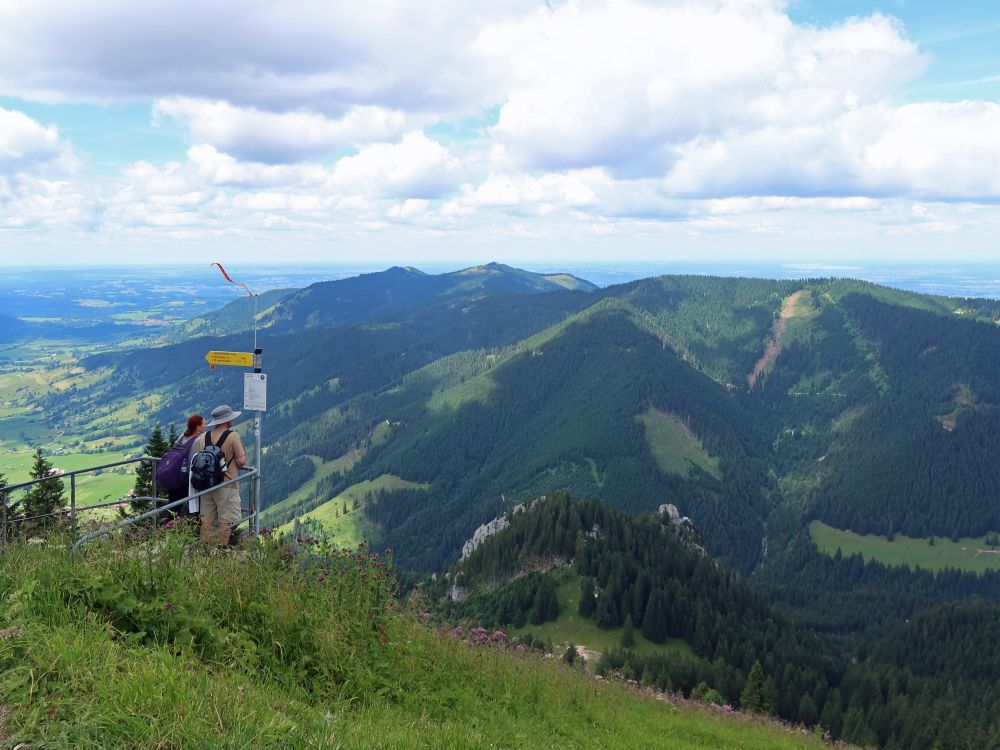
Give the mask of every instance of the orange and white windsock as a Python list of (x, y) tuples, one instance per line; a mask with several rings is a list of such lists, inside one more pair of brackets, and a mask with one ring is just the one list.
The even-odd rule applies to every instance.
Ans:
[(248, 296), (253, 297), (254, 293), (244, 284), (236, 281), (232, 279), (221, 264), (217, 262), (213, 262), (209, 266), (217, 266), (226, 280), (242, 288), (247, 292)]

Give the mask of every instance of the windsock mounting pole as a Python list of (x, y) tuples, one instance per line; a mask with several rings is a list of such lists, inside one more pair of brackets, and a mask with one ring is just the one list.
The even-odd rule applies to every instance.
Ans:
[[(261, 441), (262, 411), (258, 410), (255, 412), (254, 429), (254, 438), (255, 452), (254, 465), (257, 471), (253, 479), (253, 527), (255, 536), (260, 534), (261, 486), (261, 462), (262, 450)], [(256, 327), (255, 325), (254, 374), (262, 373), (262, 349), (256, 346)]]

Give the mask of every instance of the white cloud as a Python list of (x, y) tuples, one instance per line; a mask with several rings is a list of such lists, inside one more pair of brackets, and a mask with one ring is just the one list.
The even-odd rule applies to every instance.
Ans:
[[(7, 183), (5, 190), (4, 181), (0, 179), (0, 229), (27, 231), (35, 232), (48, 229), (90, 231), (97, 225), (96, 207), (79, 188), (68, 180), (49, 179), (23, 174), (14, 185)], [(27, 258), (21, 257), (16, 259), (25, 262)]]
[(825, 29), (794, 26), (779, 2), (647, 3), (639, 2), (571, 3), (484, 31), (478, 42), (482, 54), (498, 61), (510, 61), (512, 69), (509, 92), (493, 134), (519, 165), (536, 170), (605, 166), (624, 176), (661, 174), (676, 158), (676, 150), (694, 139), (739, 130), (820, 122), (883, 96), (920, 71), (925, 60), (893, 20), (877, 15)]
[(333, 168), (329, 185), (335, 192), (410, 198), (436, 198), (448, 194), (457, 187), (462, 177), (463, 167), (459, 160), (450, 154), (444, 146), (419, 131), (408, 133), (398, 144), (379, 144), (367, 146), (356, 155), (340, 159)]
[[(1000, 177), (992, 166), (1000, 147), (1000, 104), (984, 102), (898, 104), (903, 85), (920, 75), (928, 61), (898, 22), (880, 13), (818, 28), (794, 23), (783, 0), (567, 0), (558, 3), (439, 0), (431, 8), (403, 0), (252, 2), (154, 2), (39, 0), (33, 3), (0, 3), (0, 94), (40, 100), (84, 102), (139, 101), (151, 103), (155, 118), (187, 127), (193, 145), (173, 162), (124, 164), (115, 177), (65, 176), (71, 153), (55, 128), (0, 108), (0, 196), (7, 224), (99, 226), (107, 233), (167, 232), (174, 238), (280, 231), (297, 238), (412, 231), (436, 239), (444, 231), (491, 238), (737, 236), (739, 232), (794, 238), (823, 236), (812, 231), (883, 234), (988, 232), (981, 205), (1000, 201)], [(497, 112), (495, 125), (482, 125), (482, 112)]]
[(353, 223), (360, 226), (387, 219), (403, 223), (425, 218), (430, 213), (431, 199), (454, 188), (462, 172), (462, 164), (443, 147), (418, 131), (393, 144), (365, 145), (356, 156), (343, 159), (330, 167), (314, 164), (275, 165), (240, 161), (205, 144), (189, 148), (185, 160), (159, 165), (139, 161), (126, 167), (117, 179), (102, 182), (95, 192), (106, 196), (93, 198), (102, 208), (103, 227), (110, 232), (122, 232), (134, 236), (146, 230), (196, 231), (200, 227), (211, 233), (229, 229), (243, 235), (255, 231), (330, 232)]
[(309, 111), (269, 112), (250, 107), (237, 107), (221, 100), (209, 101), (184, 97), (173, 97), (159, 100), (154, 104), (154, 117), (169, 117), (186, 123), (196, 143), (210, 145), (245, 161), (273, 163), (302, 160), (311, 157), (320, 157), (343, 148), (371, 142), (393, 140), (402, 135), (406, 124), (406, 114), (374, 106), (354, 106), (338, 119), (332, 119)]
[(714, 138), (698, 138), (680, 149), (679, 159), (665, 179), (665, 188), (672, 194), (695, 197), (771, 195), (800, 196), (904, 196), (945, 200), (995, 200), (1000, 198), (1000, 174), (992, 167), (1000, 147), (1000, 105), (984, 102), (914, 104), (898, 107), (875, 105), (857, 109), (828, 122), (795, 127), (771, 127)]
[(10, 174), (56, 160), (64, 155), (65, 147), (60, 140), (57, 129), (53, 126), (45, 126), (19, 111), (0, 108), (0, 174)]
[(466, 52), (473, 37), (490, 20), (517, 14), (535, 5), (534, 1), (439, 0), (431, 6), (400, 0), (373, 0), (366, 2), (303, 0), (264, 2), (181, 0), (136, 3), (129, 0), (38, 0), (0, 3), (0, 88), (19, 97), (60, 101), (150, 99), (178, 96), (227, 101), (237, 106), (284, 112), (304, 107), (338, 119), (353, 106), (364, 104), (419, 111), (446, 111), (482, 96), (491, 102), (478, 61)]

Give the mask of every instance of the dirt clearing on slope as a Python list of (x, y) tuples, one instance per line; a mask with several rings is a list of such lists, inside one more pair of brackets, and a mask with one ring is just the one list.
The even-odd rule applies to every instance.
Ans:
[(787, 320), (793, 316), (794, 308), (805, 290), (800, 290), (788, 296), (783, 302), (779, 317), (775, 322), (772, 337), (763, 354), (757, 362), (752, 372), (748, 377), (748, 385), (751, 390), (761, 375), (777, 355), (780, 350), (782, 336), (784, 332)]

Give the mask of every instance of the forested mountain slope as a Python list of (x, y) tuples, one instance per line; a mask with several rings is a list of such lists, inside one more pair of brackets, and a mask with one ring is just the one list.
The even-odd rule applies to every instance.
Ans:
[[(780, 281), (661, 276), (592, 292), (559, 291), (566, 277), (544, 277), (493, 264), (437, 277), (404, 268), (311, 287), (281, 298), (266, 311), (271, 324), (259, 333), (271, 386), (265, 487), (275, 523), (284, 523), (352, 486), (387, 474), (427, 487), (384, 495), (363, 510), (408, 567), (428, 571), (445, 565), (476, 526), (520, 499), (562, 488), (637, 512), (671, 501), (697, 521), (711, 552), (748, 574), (784, 550), (812, 517), (855, 530), (948, 536), (997, 530), (998, 485), (991, 467), (1000, 390), (998, 303), (924, 296), (846, 280)], [(113, 418), (94, 419), (94, 404), (113, 410), (140, 399), (161, 424), (222, 401), (240, 403), (237, 379), (207, 369), (202, 358), (208, 349), (246, 349), (246, 334), (228, 337), (198, 338), (156, 349), (96, 356), (84, 361), (88, 379), (40, 403), (51, 416), (93, 436), (115, 428)], [(313, 479), (315, 467), (351, 454), (294, 502), (281, 502)], [(376, 446), (370, 438), (379, 423), (386, 425)]]
[(298, 290), (292, 289), (277, 289), (259, 293), (255, 298), (243, 296), (208, 314), (202, 314), (170, 328), (163, 336), (165, 342), (174, 343), (197, 337), (222, 336), (238, 333), (253, 328), (255, 313), (259, 325), (269, 319), (273, 307)]
[(485, 293), (535, 293), (571, 290), (592, 291), (597, 288), (591, 283), (567, 274), (541, 275), (494, 263), (449, 273), (432, 275), (411, 267), (394, 267), (385, 271), (334, 281), (317, 283), (290, 295), (260, 318), (262, 324), (278, 326), (286, 329), (309, 328), (399, 317), (430, 303), (447, 298), (459, 299)]
[[(410, 491), (391, 494), (370, 505), (369, 515), (383, 530), (385, 541), (415, 569), (433, 569), (448, 559), (458, 540), (508, 503), (565, 487), (582, 496), (601, 496), (617, 506), (632, 511), (650, 510), (667, 501), (682, 504), (698, 517), (713, 551), (749, 571), (758, 556), (767, 508), (766, 462), (751, 420), (723, 387), (684, 363), (668, 345), (639, 325), (626, 309), (601, 303), (558, 329), (464, 383), (390, 409), (388, 399), (372, 404), (367, 411), (397, 424), (391, 439), (338, 481), (344, 487), (365, 477), (392, 474), (430, 485), (418, 499)], [(700, 445), (708, 455), (720, 457), (717, 477), (694, 465), (686, 475), (663, 472), (656, 463), (641, 415), (651, 409), (674, 426), (677, 439)]]
[[(755, 698), (744, 690), (755, 662), (760, 662), (766, 679), (763, 695), (776, 714), (786, 719), (820, 727), (834, 736), (868, 746), (912, 750), (994, 747), (1000, 740), (995, 713), (1000, 652), (996, 646), (998, 606), (940, 605), (899, 626), (867, 648), (855, 652), (787, 620), (752, 587), (699, 552), (666, 513), (629, 516), (593, 501), (573, 501), (559, 492), (503, 516), (506, 527), (481, 542), (475, 550), (425, 589), (447, 616), (470, 625), (531, 629), (551, 620), (573, 618), (574, 645), (588, 645), (587, 622), (594, 633), (626, 625), (655, 643), (678, 637), (691, 645), (690, 658), (665, 650), (633, 649), (622, 630), (623, 648), (604, 653), (597, 670), (620, 669), (640, 683), (704, 696), (706, 684), (730, 704)], [(569, 574), (580, 583), (579, 606), (573, 613), (561, 611), (553, 591)]]

